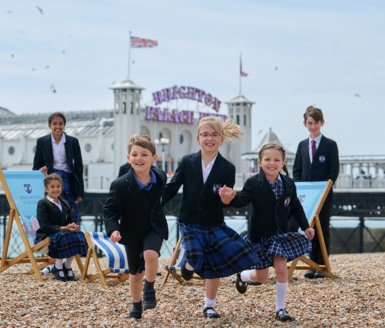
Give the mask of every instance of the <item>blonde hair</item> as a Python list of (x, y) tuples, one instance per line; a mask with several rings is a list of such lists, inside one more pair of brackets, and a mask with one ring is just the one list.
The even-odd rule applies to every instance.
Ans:
[(55, 180), (59, 181), (63, 189), (63, 181), (60, 175), (56, 173), (52, 173), (46, 176), (45, 175), (44, 182), (44, 187), (47, 188), (50, 183), (50, 182)]
[(201, 118), (198, 125), (197, 134), (197, 138), (199, 138), (199, 134), (201, 129), (204, 125), (208, 125), (221, 135), (225, 140), (227, 139), (240, 138), (243, 134), (240, 128), (240, 126), (228, 120), (224, 121), (221, 117), (215, 116), (206, 116), (202, 118)]
[(128, 154), (130, 154), (131, 150), (134, 145), (139, 146), (143, 148), (147, 149), (153, 154), (151, 155), (156, 155), (156, 148), (155, 144), (149, 136), (145, 135), (134, 135), (130, 138), (128, 146)]

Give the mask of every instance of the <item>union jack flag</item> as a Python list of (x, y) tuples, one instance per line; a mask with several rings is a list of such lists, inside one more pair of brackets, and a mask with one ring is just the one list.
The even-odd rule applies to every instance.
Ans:
[(248, 75), (248, 73), (244, 72), (242, 68), (242, 58), (240, 58), (240, 76), (243, 77), (247, 77)]
[(142, 38), (136, 37), (131, 36), (131, 46), (134, 48), (141, 48), (154, 47), (158, 46), (158, 41), (149, 39)]

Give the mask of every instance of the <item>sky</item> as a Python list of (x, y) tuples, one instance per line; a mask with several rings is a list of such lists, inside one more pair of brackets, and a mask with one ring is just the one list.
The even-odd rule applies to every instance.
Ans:
[(139, 1), (123, 0), (1, 0), (0, 8), (0, 105), (17, 114), (62, 111), (84, 111), (113, 108), (112, 83), (127, 80), (129, 35), (158, 40), (158, 48), (131, 49), (131, 63), (130, 78), (144, 88), (143, 103), (151, 103), (153, 92), (176, 85), (192, 86), (207, 91), (222, 101), (221, 111), (227, 112), (225, 102), (239, 95), (239, 62), (241, 53), (243, 69), (249, 76), (242, 78), (242, 94), (255, 103), (253, 107), (253, 149), (257, 146), (263, 135), (271, 128), (289, 151), (295, 152), (298, 142), (309, 135), (303, 124), (303, 114), (308, 105), (315, 105), (323, 110), (325, 121), (322, 131), (324, 135), (337, 141), (341, 155), (385, 155), (384, 137), (385, 101), (385, 2), (381, 0), (304, 0), (300, 1), (248, 0), (193, 0), (143, 0)]

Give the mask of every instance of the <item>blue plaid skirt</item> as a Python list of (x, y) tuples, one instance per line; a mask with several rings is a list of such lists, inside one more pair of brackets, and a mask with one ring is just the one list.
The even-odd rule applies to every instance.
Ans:
[(71, 207), (71, 216), (74, 220), (75, 222), (79, 224), (79, 215), (78, 206), (76, 202), (75, 203), (75, 198), (73, 192), (72, 180), (74, 179), (71, 173), (67, 172), (63, 170), (58, 170), (54, 169), (54, 173), (56, 173), (60, 175), (63, 181), (63, 191), (61, 195), (69, 204)]
[(229, 276), (255, 265), (259, 260), (248, 243), (224, 223), (220, 225), (210, 226), (204, 226), (200, 224), (180, 224), (180, 228), (183, 246), (186, 252), (186, 261), (193, 267), (195, 272), (200, 276), (206, 279), (220, 278)]
[(263, 238), (258, 242), (254, 243), (250, 241), (246, 235), (244, 238), (249, 243), (260, 260), (261, 261), (254, 266), (255, 269), (260, 270), (273, 266), (273, 257), (278, 256), (286, 258), (288, 262), (305, 254), (311, 252), (311, 241), (309, 240), (303, 235), (297, 232), (286, 232), (288, 233), (276, 234), (269, 237)]
[(70, 257), (78, 254), (81, 256), (86, 256), (88, 248), (85, 238), (84, 233), (80, 231), (73, 232), (65, 231), (59, 231), (50, 235), (49, 234), (50, 240), (48, 255), (53, 258), (61, 259)]

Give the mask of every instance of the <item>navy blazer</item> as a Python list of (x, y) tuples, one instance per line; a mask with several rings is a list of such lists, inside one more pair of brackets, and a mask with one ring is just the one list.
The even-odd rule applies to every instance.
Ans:
[(229, 205), (238, 208), (245, 206), (252, 202), (252, 213), (249, 222), (248, 235), (251, 241), (258, 242), (263, 237), (269, 237), (277, 233), (281, 233), (288, 232), (289, 219), (292, 217), (296, 220), (303, 231), (310, 227), (301, 204), (297, 196), (295, 184), (292, 179), (284, 175), (280, 175), (285, 189), (285, 194), (281, 198), (276, 199), (271, 187), (262, 170), (259, 173), (247, 179), (243, 188), (236, 196)]
[(67, 204), (60, 198), (62, 209), (62, 211), (60, 211), (59, 207), (52, 203), (48, 199), (44, 198), (39, 201), (37, 207), (37, 217), (39, 224), (39, 228), (36, 233), (37, 240), (41, 240), (56, 232), (60, 231), (60, 226), (65, 226), (70, 223), (74, 222), (74, 221), (70, 214), (71, 210), (68, 204)]
[[(67, 164), (74, 178), (72, 185), (74, 190), (75, 201), (78, 196), (84, 198), (83, 164), (82, 160), (81, 151), (78, 139), (74, 137), (70, 136), (66, 134), (65, 151)], [(53, 152), (51, 134), (44, 136), (37, 139), (36, 149), (33, 164), (33, 170), (39, 170), (42, 166), (47, 166), (48, 170), (48, 174), (53, 173)]]
[(158, 232), (166, 241), (168, 238), (168, 227), (166, 219), (161, 206), (161, 196), (167, 181), (167, 177), (163, 170), (153, 167), (151, 169), (155, 172), (157, 179), (157, 185), (160, 180), (160, 187), (156, 196), (156, 202), (151, 205), (141, 191), (138, 184), (135, 179), (134, 172), (132, 169), (122, 176), (114, 180), (111, 184), (110, 191), (104, 205), (104, 220), (106, 231), (109, 236), (116, 230), (120, 232), (122, 238), (121, 242), (126, 245), (129, 240), (134, 238), (147, 232), (148, 226), (148, 219), (150, 216), (150, 222), (151, 228)]
[(220, 199), (218, 192), (218, 186), (226, 185), (233, 188), (235, 181), (235, 166), (227, 160), (219, 153), (218, 154), (211, 171), (205, 183), (203, 183), (202, 164), (201, 151), (183, 157), (171, 180), (166, 186), (163, 199), (164, 204), (177, 194), (179, 189), (183, 184), (183, 195), (179, 215), (179, 221), (186, 224), (195, 223), (199, 223), (205, 225), (217, 225), (224, 222), (223, 207), (224, 206)]
[(309, 148), (309, 137), (299, 143), (296, 154), (293, 169), (293, 177), (295, 181), (326, 181), (330, 179), (335, 182), (339, 173), (339, 158), (337, 145), (335, 141), (324, 136), (322, 136), (314, 158), (312, 163), (310, 163)]

